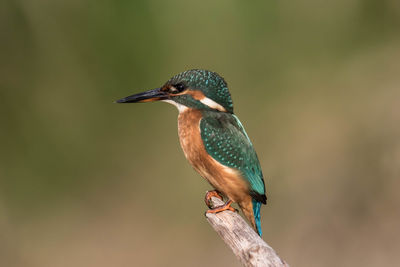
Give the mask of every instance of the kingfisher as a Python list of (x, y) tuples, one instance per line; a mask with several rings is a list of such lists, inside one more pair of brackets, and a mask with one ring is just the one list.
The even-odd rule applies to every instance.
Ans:
[(258, 158), (254, 148), (242, 124), (233, 111), (233, 103), (227, 84), (223, 78), (215, 72), (199, 69), (193, 69), (175, 75), (159, 88), (128, 96), (115, 102), (120, 103), (138, 103), (160, 101), (166, 102), (176, 106), (179, 112), (178, 119), (178, 131), (180, 143), (185, 156), (195, 170), (210, 183), (215, 190), (208, 191), (205, 198), (205, 202), (209, 207), (211, 197), (226, 198), (227, 200), (224, 205), (210, 209), (206, 213), (216, 213), (226, 210), (236, 211), (231, 205), (237, 203), (245, 216), (258, 234), (262, 236), (260, 210), (262, 204), (266, 204), (266, 196), (264, 179)]

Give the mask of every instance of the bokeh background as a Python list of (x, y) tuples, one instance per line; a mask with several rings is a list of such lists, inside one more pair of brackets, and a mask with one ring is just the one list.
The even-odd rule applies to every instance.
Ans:
[(164, 103), (117, 105), (113, 101), (124, 96), (159, 86), (176, 73), (193, 68), (204, 68), (219, 72), (228, 81), (238, 115), (256, 147), (266, 179), (269, 202), (262, 210), (263, 237), (291, 266), (394, 266), (400, 264), (400, 85), (400, 4), (399, 0), (275, 1), (216, 1), (30, 0), (2, 0), (0, 6), (0, 264), (6, 267), (101, 266), (239, 266), (238, 262), (205, 220), (203, 197), (209, 186), (187, 163), (179, 146), (175, 108)]

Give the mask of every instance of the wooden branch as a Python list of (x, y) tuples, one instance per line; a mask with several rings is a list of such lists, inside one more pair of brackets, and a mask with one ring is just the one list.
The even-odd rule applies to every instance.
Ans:
[[(258, 234), (245, 221), (238, 213), (227, 210), (219, 213), (206, 213), (207, 220), (227, 245), (231, 248), (233, 252), (242, 264), (247, 267), (276, 266), (290, 266), (283, 260), (282, 260), (270, 246), (260, 238)], [(211, 197), (211, 208), (223, 205), (224, 203), (219, 199), (215, 197)]]

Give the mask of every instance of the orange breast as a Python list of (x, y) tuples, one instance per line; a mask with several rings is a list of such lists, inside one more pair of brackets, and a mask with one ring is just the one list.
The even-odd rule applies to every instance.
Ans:
[(235, 202), (241, 202), (249, 199), (249, 186), (245, 180), (241, 178), (241, 174), (237, 170), (224, 166), (212, 158), (206, 151), (200, 133), (200, 121), (202, 117), (201, 111), (193, 109), (187, 109), (179, 114), (178, 121), (178, 129), (181, 146), (186, 157), (196, 171), (218, 190)]

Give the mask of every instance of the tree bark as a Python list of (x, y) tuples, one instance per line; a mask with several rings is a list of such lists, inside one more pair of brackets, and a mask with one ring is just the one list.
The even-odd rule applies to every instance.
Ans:
[[(219, 213), (206, 213), (207, 220), (223, 240), (231, 249), (242, 264), (247, 267), (276, 266), (289, 266), (284, 260), (279, 257), (272, 247), (271, 247), (263, 240), (260, 237), (245, 221), (237, 212), (227, 210)], [(212, 197), (210, 201), (211, 205), (210, 208), (212, 208), (223, 205), (225, 203), (216, 197)]]

